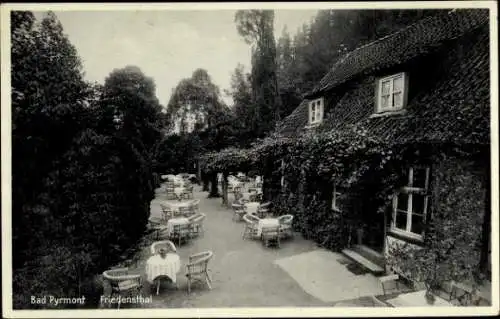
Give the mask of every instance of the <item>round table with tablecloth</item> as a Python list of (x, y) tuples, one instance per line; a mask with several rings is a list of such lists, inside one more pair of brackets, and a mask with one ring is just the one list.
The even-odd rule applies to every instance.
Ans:
[(193, 202), (193, 200), (189, 200), (187, 201), (165, 201), (164, 204), (168, 206), (174, 213), (179, 212), (179, 208), (182, 207), (187, 207), (185, 208), (192, 206)]
[(280, 224), (278, 219), (276, 218), (264, 218), (259, 220), (257, 228), (257, 236), (260, 236), (262, 233), (262, 229), (268, 227), (278, 227)]
[(180, 270), (181, 266), (180, 259), (179, 255), (175, 253), (167, 253), (165, 258), (162, 258), (159, 254), (152, 256), (147, 260), (146, 265), (146, 274), (148, 282), (153, 283), (155, 279), (159, 277), (166, 276), (171, 279), (174, 284), (176, 281), (176, 275)]
[(180, 198), (183, 193), (186, 192), (186, 188), (183, 186), (181, 187), (175, 187), (174, 190), (175, 195), (179, 198)]

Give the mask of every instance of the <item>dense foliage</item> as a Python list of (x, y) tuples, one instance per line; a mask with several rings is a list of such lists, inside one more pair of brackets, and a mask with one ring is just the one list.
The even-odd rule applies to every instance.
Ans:
[[(264, 174), (264, 198), (273, 202), (275, 214), (294, 214), (294, 228), (308, 238), (327, 248), (338, 251), (353, 243), (354, 231), (359, 228), (369, 215), (385, 212), (390, 219), (392, 208), (392, 198), (399, 188), (406, 184), (400, 172), (412, 165), (442, 163), (447, 156), (464, 160), (480, 159), (488, 153), (483, 146), (462, 145), (451, 143), (429, 144), (425, 143), (400, 144), (372, 137), (359, 125), (347, 130), (306, 133), (297, 139), (291, 139), (275, 136), (263, 140), (248, 149), (229, 148), (219, 152), (206, 154), (204, 158), (204, 169), (222, 172), (229, 172), (257, 170)], [(471, 176), (459, 177), (458, 172), (469, 171), (466, 167), (456, 168), (457, 172), (450, 172), (450, 166), (446, 171), (438, 170), (442, 184), (439, 188), (442, 201), (435, 201), (431, 211), (439, 212), (428, 225), (425, 249), (420, 250), (421, 255), (393, 254), (407, 261), (407, 265), (434, 277), (441, 283), (449, 279), (468, 280), (477, 275), (483, 238), (483, 215), (476, 212), (484, 207), (485, 187)], [(339, 199), (341, 210), (332, 209), (333, 185), (342, 186), (343, 194)], [(469, 195), (465, 185), (471, 185), (475, 193)], [(475, 167), (479, 175), (484, 177), (485, 172)], [(438, 271), (433, 271), (437, 264), (442, 264)], [(284, 185), (280, 184), (284, 175)], [(441, 276), (442, 270), (447, 273)]]
[(121, 259), (125, 251), (142, 235), (149, 215), (149, 204), (153, 196), (154, 183), (152, 158), (160, 137), (165, 118), (160, 114), (161, 107), (156, 99), (154, 82), (133, 66), (111, 72), (104, 86), (87, 84), (83, 79), (82, 67), (75, 48), (64, 34), (60, 23), (51, 11), (38, 24), (31, 12), (13, 11), (12, 16), (12, 109), (13, 183), (12, 187), (13, 261), (13, 292), (14, 308), (35, 307), (30, 302), (30, 296), (54, 295), (59, 296), (87, 296), (87, 306), (96, 307), (99, 300), (99, 288), (93, 285), (93, 275), (101, 272)]

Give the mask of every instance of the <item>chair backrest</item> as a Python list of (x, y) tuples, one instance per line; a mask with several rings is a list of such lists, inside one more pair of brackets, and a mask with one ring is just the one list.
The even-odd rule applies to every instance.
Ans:
[(286, 214), (288, 215), (283, 215), (279, 217), (278, 218), (279, 222), (283, 224), (291, 224), (293, 220), (293, 215), (290, 215)]
[(242, 218), (243, 219), (245, 223), (253, 225), (254, 224), (256, 224), (256, 221), (255, 220), (251, 218), (249, 214), (245, 214)]
[(248, 219), (256, 223), (257, 223), (261, 220), (260, 219), (257, 215), (253, 214), (246, 214), (248, 217)]
[(199, 274), (203, 273), (207, 271), (209, 261), (211, 260), (213, 256), (213, 252), (211, 251), (206, 251), (193, 255), (192, 254), (189, 258), (189, 262), (187, 266), (189, 275), (190, 274)]
[(258, 207), (264, 209), (268, 209), (271, 204), (271, 202), (267, 202), (262, 204)]
[(188, 213), (192, 212), (192, 208), (189, 206), (179, 206), (178, 209), (181, 214), (188, 214)]
[(173, 242), (172, 242), (168, 240), (165, 240), (161, 241), (157, 241), (153, 243), (150, 247), (151, 247), (151, 254), (158, 254), (160, 249), (165, 249), (167, 253), (170, 252), (176, 252), (176, 248)]
[(200, 199), (197, 199), (193, 201), (191, 207), (192, 205), (192, 207), (195, 211), (199, 211), (199, 207)]
[(240, 204), (233, 203), (232, 205), (231, 205), (233, 209), (233, 211), (238, 212), (242, 211), (243, 209), (244, 211), (244, 206)]
[(179, 224), (173, 225), (173, 234), (179, 235), (189, 233), (190, 229), (190, 225), (189, 223), (187, 224)]
[(267, 226), (262, 228), (262, 236), (266, 237), (267, 236), (275, 236), (279, 234), (280, 228), (279, 226)]
[(130, 274), (128, 268), (116, 268), (114, 269), (110, 269), (103, 272), (103, 278), (108, 281), (113, 290), (121, 290), (121, 288), (120, 283), (126, 281), (135, 281), (140, 284), (141, 279), (141, 275), (139, 274)]

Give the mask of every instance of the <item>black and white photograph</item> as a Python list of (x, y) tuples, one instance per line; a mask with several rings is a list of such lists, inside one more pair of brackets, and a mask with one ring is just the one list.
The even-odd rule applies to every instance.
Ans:
[(392, 2), (132, 3), (54, 4), (3, 3), (1, 7), (2, 71), (2, 316), (10, 318), (101, 317), (292, 317), (499, 314), (498, 207), (498, 15), (495, 1), (427, 2)]

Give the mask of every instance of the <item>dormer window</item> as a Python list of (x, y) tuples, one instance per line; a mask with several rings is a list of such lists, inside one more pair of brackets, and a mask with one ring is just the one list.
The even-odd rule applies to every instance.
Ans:
[(311, 101), (308, 103), (309, 107), (309, 125), (315, 125), (321, 123), (323, 119), (324, 100), (323, 98), (319, 98)]
[(377, 83), (377, 90), (376, 113), (382, 113), (400, 111), (404, 109), (406, 105), (408, 89), (408, 73), (399, 73), (379, 79)]

